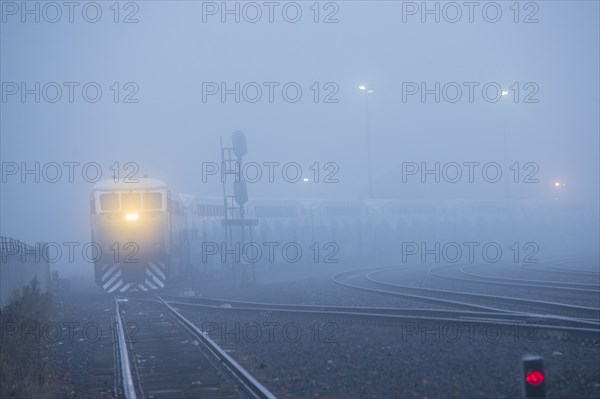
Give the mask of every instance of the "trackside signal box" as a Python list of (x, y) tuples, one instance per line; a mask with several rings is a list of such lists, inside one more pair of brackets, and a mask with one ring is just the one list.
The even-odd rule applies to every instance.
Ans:
[(522, 372), (521, 376), (522, 382), (522, 397), (526, 399), (533, 398), (546, 398), (545, 387), (545, 373), (543, 363), (543, 359), (541, 356), (527, 355), (522, 358)]

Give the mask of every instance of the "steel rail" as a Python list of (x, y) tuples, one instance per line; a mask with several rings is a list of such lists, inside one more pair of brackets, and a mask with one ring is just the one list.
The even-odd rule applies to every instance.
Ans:
[(115, 304), (117, 328), (117, 341), (118, 353), (119, 351), (121, 381), (124, 395), (127, 399), (137, 399), (137, 395), (134, 383), (129, 360), (128, 351), (122, 319), (120, 313), (119, 298), (115, 297)]
[[(495, 295), (470, 293), (465, 292), (422, 287), (416, 287), (399, 284), (389, 283), (374, 279), (373, 275), (393, 269), (387, 269), (374, 271), (366, 275), (366, 279), (371, 283), (377, 285), (411, 291), (434, 293), (452, 296), (464, 299), (481, 299), (520, 305), (525, 305), (549, 308), (556, 310), (580, 313), (585, 313), (585, 317), (577, 317), (584, 319), (600, 320), (600, 308), (573, 305), (556, 302), (532, 300), (528, 299), (508, 297)], [(502, 311), (513, 311), (509, 309), (487, 307), (491, 309)], [(423, 297), (427, 299), (432, 297)], [(464, 304), (463, 301), (458, 303)], [(517, 310), (514, 312), (521, 312)]]
[(258, 398), (275, 399), (274, 395), (243, 368), (211, 339), (208, 334), (200, 329), (193, 323), (181, 314), (161, 297), (156, 295), (159, 302), (167, 308), (171, 316), (193, 335), (224, 369), (227, 373), (244, 393), (252, 398)]

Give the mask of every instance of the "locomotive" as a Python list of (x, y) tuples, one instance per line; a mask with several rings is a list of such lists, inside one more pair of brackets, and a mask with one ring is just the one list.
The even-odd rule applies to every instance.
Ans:
[(172, 198), (171, 192), (165, 183), (159, 180), (144, 178), (133, 182), (108, 180), (99, 182), (93, 188), (90, 199), (91, 227), (92, 242), (100, 249), (100, 255), (94, 259), (95, 281), (107, 292), (144, 291), (163, 288), (171, 275), (178, 272), (181, 261), (177, 231), (181, 228), (176, 225), (179, 220), (179, 202)]

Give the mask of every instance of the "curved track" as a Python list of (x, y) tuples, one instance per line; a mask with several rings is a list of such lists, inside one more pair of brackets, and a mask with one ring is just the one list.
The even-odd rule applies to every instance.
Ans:
[(549, 281), (545, 280), (531, 280), (512, 278), (491, 276), (468, 272), (467, 269), (472, 269), (474, 266), (465, 266), (460, 268), (460, 272), (467, 277), (465, 278), (445, 275), (434, 272), (438, 267), (430, 268), (429, 274), (437, 277), (454, 280), (472, 282), (477, 282), (483, 284), (503, 285), (515, 287), (538, 288), (567, 291), (571, 291), (577, 293), (585, 293), (600, 294), (600, 287), (596, 284)]
[[(372, 276), (391, 269), (363, 270), (340, 273), (332, 276), (332, 282), (337, 285), (354, 290), (380, 295), (391, 296), (426, 303), (435, 304), (445, 308), (440, 312), (449, 312), (448, 308), (494, 315), (489, 318), (490, 322), (495, 318), (502, 317), (506, 320), (519, 321), (526, 323), (543, 323), (539, 328), (551, 330), (553, 326), (560, 325), (562, 330), (577, 334), (581, 333), (596, 339), (600, 338), (600, 309), (576, 306), (559, 303), (470, 293), (408, 286), (384, 282), (374, 279)], [(497, 307), (497, 303), (508, 305), (513, 308)], [(432, 310), (412, 309), (416, 312), (426, 312)], [(494, 307), (481, 302), (494, 302)], [(542, 312), (531, 310), (543, 308)]]
[(226, 299), (206, 298), (187, 298), (170, 296), (164, 298), (167, 302), (175, 307), (186, 308), (217, 309), (221, 311), (252, 311), (278, 313), (298, 316), (343, 318), (370, 323), (377, 321), (387, 322), (426, 321), (470, 324), (473, 325), (490, 324), (508, 326), (519, 326), (543, 331), (597, 338), (600, 333), (600, 324), (591, 321), (561, 317), (545, 317), (522, 313), (495, 311), (477, 311), (442, 309), (390, 308), (359, 307), (307, 305), (262, 303), (258, 302), (232, 301)]
[[(573, 305), (556, 302), (542, 301), (520, 298), (465, 292), (422, 287), (417, 287), (387, 282), (376, 279), (376, 275), (396, 268), (369, 271), (364, 277), (370, 286), (360, 287), (372, 291), (377, 287), (393, 288), (393, 291), (386, 290), (386, 294), (391, 294), (395, 296), (402, 296), (440, 305), (474, 310), (478, 309), (505, 312), (514, 312), (534, 314), (538, 316), (563, 316), (596, 321), (600, 322), (600, 309), (591, 307)], [(347, 274), (341, 273), (331, 278), (340, 285), (339, 279)]]
[[(523, 264), (519, 266), (522, 269), (528, 271), (540, 272), (558, 274), (565, 276), (579, 276), (577, 277), (587, 278), (593, 277), (597, 287), (600, 282), (600, 270), (587, 270), (570, 267), (562, 267), (566, 264), (569, 264), (582, 259), (587, 259), (587, 257), (580, 258), (577, 258), (559, 261), (548, 264), (528, 264), (527, 266)], [(597, 262), (597, 258), (594, 257), (595, 261)]]

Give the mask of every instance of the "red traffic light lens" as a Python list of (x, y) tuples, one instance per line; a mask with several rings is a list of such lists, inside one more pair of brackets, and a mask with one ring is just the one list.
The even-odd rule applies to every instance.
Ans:
[(540, 371), (536, 370), (532, 370), (527, 373), (525, 379), (528, 384), (535, 385), (540, 385), (544, 380), (544, 374)]

